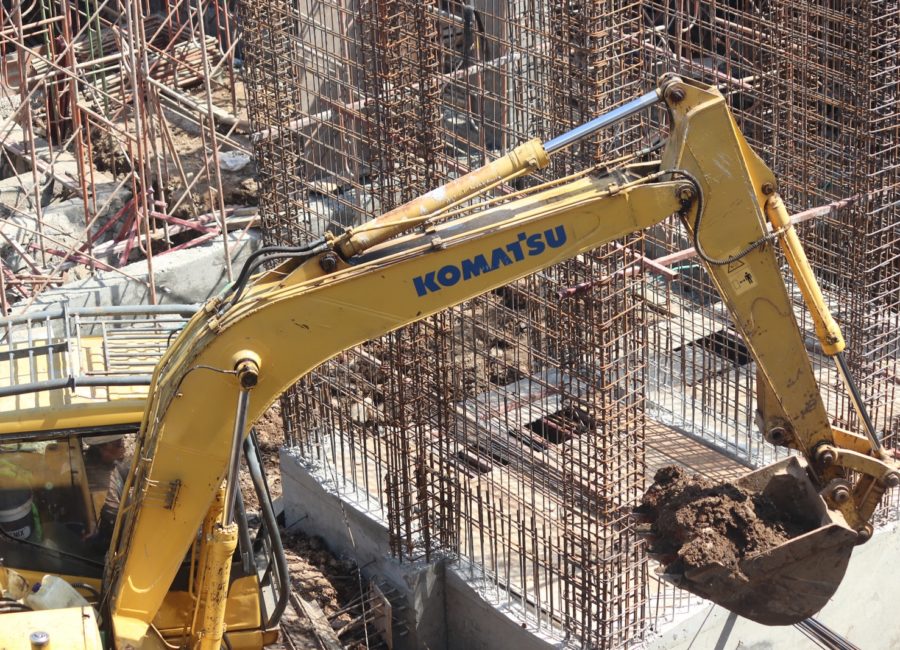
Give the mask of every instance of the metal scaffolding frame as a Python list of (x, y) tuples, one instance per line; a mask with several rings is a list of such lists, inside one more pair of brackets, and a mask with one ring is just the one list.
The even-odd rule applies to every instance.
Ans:
[(146, 259), (148, 292), (152, 302), (157, 300), (153, 271), (154, 256), (219, 238), (228, 246), (226, 219), (235, 209), (227, 204), (220, 155), (240, 153), (250, 160), (251, 148), (240, 113), (234, 62), (240, 43), (226, 0), (88, 0), (76, 3), (60, 0), (10, 1), (0, 8), (0, 199), (3, 221), (0, 230), (0, 310), (7, 314), (14, 303), (27, 307), (45, 288), (100, 271), (116, 272), (130, 260)]

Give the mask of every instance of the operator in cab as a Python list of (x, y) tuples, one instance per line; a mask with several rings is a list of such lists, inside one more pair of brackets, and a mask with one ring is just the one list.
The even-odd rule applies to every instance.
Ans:
[(126, 448), (124, 435), (115, 435), (95, 436), (83, 438), (87, 448), (84, 454), (84, 461), (89, 489), (92, 495), (99, 493), (105, 493), (109, 482), (110, 472), (114, 469), (117, 462), (121, 461), (125, 458)]
[(97, 526), (93, 534), (87, 536), (87, 542), (95, 552), (105, 551), (109, 544), (116, 521), (123, 489), (131, 460), (124, 434), (105, 436), (94, 436), (83, 439), (88, 448), (84, 455), (84, 466), (97, 519)]
[(87, 541), (94, 550), (105, 552), (110, 542), (130, 461), (125, 434), (88, 437), (84, 439), (87, 449), (84, 455), (85, 469), (97, 519), (97, 525), (94, 533), (88, 536)]

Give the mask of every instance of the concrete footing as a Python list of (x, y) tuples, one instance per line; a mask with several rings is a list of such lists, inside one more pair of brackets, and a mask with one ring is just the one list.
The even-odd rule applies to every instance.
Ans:
[(281, 466), (286, 527), (322, 537), (333, 553), (355, 559), (367, 579), (389, 585), (399, 595), (394, 603), (394, 647), (398, 649), (427, 648), (431, 650), (486, 650), (504, 648), (520, 650), (548, 650), (559, 645), (522, 626), (520, 620), (486, 600), (450, 559), (443, 558), (430, 562), (399, 562), (390, 556), (388, 530), (380, 513), (357, 506), (354, 502), (363, 503), (364, 499), (355, 500), (346, 494), (341, 499), (334, 489), (334, 482), (318, 468), (285, 450), (281, 451)]
[[(564, 641), (523, 626), (523, 616), (493, 604), (474, 578), (454, 560), (445, 558), (429, 563), (401, 563), (390, 556), (388, 531), (374, 499), (370, 508), (356, 506), (366, 502), (365, 495), (338, 495), (331, 476), (283, 449), (281, 459), (286, 525), (322, 537), (333, 552), (355, 559), (367, 579), (388, 584), (401, 594), (394, 620), (395, 648), (428, 648), (432, 650), (487, 650), (513, 648), (517, 650), (542, 650), (565, 647)], [(895, 526), (879, 530), (870, 542), (856, 549), (846, 576), (834, 600), (815, 618), (862, 649), (900, 648), (900, 622), (894, 614), (900, 594), (900, 533)], [(777, 648), (810, 649), (820, 648), (795, 627), (766, 627), (741, 618), (721, 608), (710, 604), (696, 607), (675, 622), (651, 633), (644, 646), (649, 650), (721, 650), (734, 648), (773, 649)]]

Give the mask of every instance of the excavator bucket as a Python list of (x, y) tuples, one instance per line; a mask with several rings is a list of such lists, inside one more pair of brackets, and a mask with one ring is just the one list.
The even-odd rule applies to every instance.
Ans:
[(748, 474), (734, 483), (751, 494), (761, 494), (768, 498), (782, 514), (797, 522), (804, 522), (808, 531), (793, 537), (786, 542), (754, 554), (748, 554), (732, 566), (713, 561), (703, 566), (693, 566), (679, 573), (662, 573), (662, 577), (681, 588), (707, 599), (741, 616), (766, 625), (787, 625), (797, 623), (815, 614), (828, 602), (842, 580), (853, 548), (857, 541), (857, 533), (847, 526), (840, 513), (828, 509), (809, 478), (803, 461), (792, 457)]

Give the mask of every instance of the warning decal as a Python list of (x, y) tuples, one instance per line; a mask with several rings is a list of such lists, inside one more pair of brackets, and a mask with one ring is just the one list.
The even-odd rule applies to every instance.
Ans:
[(728, 280), (739, 295), (756, 286), (757, 282), (750, 270), (748, 265), (741, 260), (737, 260), (728, 264), (727, 269)]

